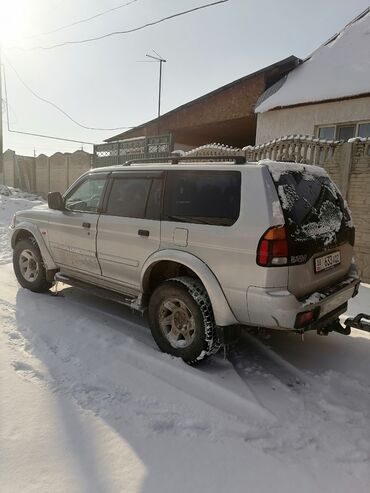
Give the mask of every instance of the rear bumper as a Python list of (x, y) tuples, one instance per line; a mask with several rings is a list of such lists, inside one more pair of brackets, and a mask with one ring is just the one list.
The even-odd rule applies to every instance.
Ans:
[[(349, 276), (337, 283), (318, 292), (313, 293), (303, 299), (298, 299), (288, 291), (279, 289), (266, 289), (254, 287), (250, 287), (247, 292), (247, 300), (250, 319), (251, 324), (270, 328), (305, 331), (319, 328), (320, 326), (325, 324), (345, 311), (349, 299), (356, 295), (359, 287), (360, 281), (357, 277)], [(297, 315), (303, 312), (315, 310), (316, 317), (313, 322), (302, 327), (297, 324)]]

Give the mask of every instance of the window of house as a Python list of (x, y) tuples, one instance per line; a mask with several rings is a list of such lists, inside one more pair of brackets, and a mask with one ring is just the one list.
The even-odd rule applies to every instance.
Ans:
[(121, 178), (114, 178), (107, 205), (106, 214), (116, 216), (135, 218), (144, 218), (148, 197), (152, 182), (152, 179), (148, 178), (134, 178), (125, 177)]
[(343, 124), (333, 125), (319, 126), (317, 129), (317, 136), (321, 139), (328, 140), (332, 140), (336, 139), (341, 140), (348, 140), (354, 137), (364, 137), (362, 138), (370, 137), (370, 122), (362, 122), (360, 123)]
[(327, 127), (319, 127), (318, 133), (318, 137), (321, 139), (328, 140), (334, 140), (335, 138), (335, 126), (329, 126)]
[(65, 199), (65, 207), (67, 210), (84, 212), (97, 212), (97, 211), (105, 185), (106, 179), (105, 177), (100, 177), (93, 176), (89, 177), (70, 192)]
[(344, 125), (342, 126), (338, 126), (337, 131), (337, 136), (338, 140), (348, 140), (351, 138), (355, 137), (356, 133), (356, 126), (354, 125)]
[(358, 136), (363, 138), (370, 137), (370, 123), (360, 123), (358, 127)]
[(167, 176), (164, 203), (164, 220), (213, 225), (226, 226), (230, 226), (238, 219), (240, 210), (240, 187), (241, 181), (240, 172), (236, 171), (170, 171)]

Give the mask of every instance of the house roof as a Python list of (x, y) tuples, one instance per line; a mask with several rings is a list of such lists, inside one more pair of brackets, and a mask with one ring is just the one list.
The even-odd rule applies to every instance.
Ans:
[(256, 113), (262, 113), (276, 108), (353, 97), (370, 93), (370, 7), (369, 7), (317, 49), (301, 64), (291, 71), (282, 79), (266, 90), (258, 100), (256, 107)]
[(165, 120), (170, 116), (174, 115), (190, 108), (195, 105), (204, 101), (213, 96), (228, 90), (249, 80), (264, 74), (274, 73), (277, 70), (283, 72), (283, 73), (295, 67), (302, 60), (292, 55), (277, 62), (245, 76), (205, 94), (170, 111), (161, 115), (160, 119), (156, 118), (142, 124), (132, 129), (116, 135), (105, 140), (105, 142), (110, 142), (120, 140), (127, 138), (134, 134), (136, 136), (138, 130), (143, 129), (161, 120)]

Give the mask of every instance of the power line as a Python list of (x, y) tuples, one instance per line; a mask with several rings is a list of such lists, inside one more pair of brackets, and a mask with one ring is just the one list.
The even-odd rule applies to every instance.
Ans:
[[(33, 136), (55, 140), (84, 144), (95, 145), (94, 143), (81, 140), (70, 139), (66, 138), (57, 137), (44, 134), (39, 134), (30, 132), (14, 130), (10, 128), (9, 113), (9, 109), (7, 87), (7, 83), (5, 67), (6, 66), (2, 65), (4, 77), (4, 88), (6, 105), (7, 127), (8, 132), (13, 133), (24, 135)], [(1, 70), (0, 72), (0, 78), (1, 76)]]
[(128, 2), (101, 12), (90, 17), (84, 18), (69, 24), (64, 25), (58, 28), (48, 31), (37, 34), (30, 35), (25, 37), (25, 39), (32, 39), (36, 37), (50, 35), (80, 24), (88, 22), (92, 20), (100, 17), (117, 10), (121, 9), (130, 5), (138, 1), (139, 0), (132, 0)]
[(18, 72), (7, 57), (4, 57), (9, 65), (12, 69), (21, 83), (33, 96), (56, 109), (60, 112), (75, 124), (82, 128), (89, 130), (108, 131), (126, 130), (134, 128), (133, 126), (127, 127), (104, 128), (90, 127), (82, 124), (77, 121), (59, 106), (53, 102), (37, 94), (21, 77)]
[(87, 43), (104, 39), (113, 36), (132, 33), (158, 24), (177, 17), (181, 16), (203, 9), (214, 6), (219, 4), (228, 2), (230, 0), (219, 0), (211, 3), (206, 4), (184, 11), (164, 17), (156, 21), (153, 21), (132, 29), (111, 32), (103, 35), (91, 38), (81, 40), (71, 41), (67, 41), (52, 45), (46, 46), (37, 46), (29, 48), (22, 47), (18, 46), (13, 46), (9, 48), (16, 49), (25, 51), (42, 50), (48, 50), (61, 47), (68, 45), (74, 45)]
[(81, 140), (77, 140), (66, 138), (57, 137), (44, 134), (40, 134), (29, 132), (23, 131), (19, 131), (8, 128), (8, 132), (13, 133), (24, 135), (33, 136), (37, 137), (50, 139), (54, 140), (70, 142), (82, 144), (95, 145), (95, 143), (85, 141)]

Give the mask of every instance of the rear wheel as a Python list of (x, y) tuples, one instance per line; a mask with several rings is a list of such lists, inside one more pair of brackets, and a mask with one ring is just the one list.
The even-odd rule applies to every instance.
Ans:
[(165, 281), (158, 286), (152, 295), (149, 302), (149, 322), (152, 335), (160, 349), (165, 352), (181, 358), (188, 363), (193, 364), (214, 353), (219, 349), (216, 333), (216, 329), (211, 304), (207, 293), (200, 281), (189, 277), (179, 277)]
[(47, 290), (51, 287), (51, 283), (46, 280), (46, 272), (41, 254), (34, 238), (27, 238), (19, 241), (15, 246), (13, 254), (13, 266), (16, 277), (21, 286), (35, 292), (42, 292)]

